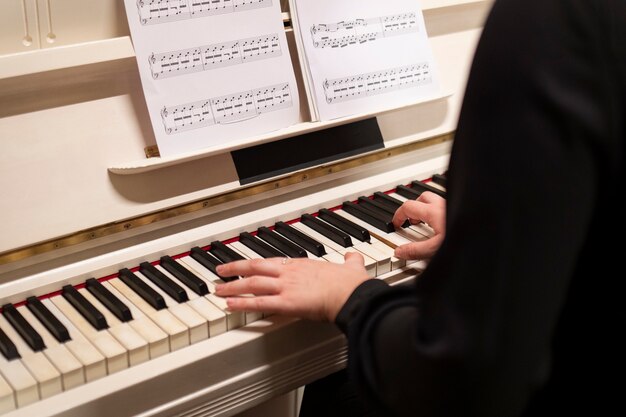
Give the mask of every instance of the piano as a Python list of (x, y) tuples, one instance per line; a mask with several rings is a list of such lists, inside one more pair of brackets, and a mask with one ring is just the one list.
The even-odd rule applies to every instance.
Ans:
[[(25, 0), (0, 4), (0, 259), (0, 416), (297, 416), (298, 402), (306, 384), (346, 366), (347, 350), (344, 337), (333, 325), (274, 315), (231, 313), (211, 291), (218, 278), (211, 267), (234, 257), (305, 256), (338, 263), (346, 250), (363, 252), (370, 276), (398, 285), (418, 278), (424, 262), (404, 262), (392, 256), (393, 246), (429, 235), (426, 224), (388, 230), (388, 221), (394, 205), (427, 189), (445, 193), (445, 173), (469, 65), (491, 0), (421, 0), (442, 84), (452, 94), (442, 99), (383, 113), (329, 123), (310, 122), (305, 101), (299, 125), (258, 140), (250, 149), (283, 140), (299, 141), (308, 150), (317, 145), (305, 141), (322, 131), (331, 136), (364, 125), (378, 130), (383, 146), (348, 155), (344, 154), (243, 179), (237, 163), (237, 150), (160, 158), (146, 109), (121, 0)], [(294, 45), (287, 1), (281, 2), (288, 40)]]

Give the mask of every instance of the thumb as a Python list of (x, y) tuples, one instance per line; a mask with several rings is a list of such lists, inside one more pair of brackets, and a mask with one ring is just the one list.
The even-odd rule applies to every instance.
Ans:
[(363, 268), (364, 266), (364, 259), (362, 255), (360, 253), (356, 252), (346, 252), (344, 256), (344, 263), (349, 266), (352, 267)]
[(439, 245), (439, 240), (436, 236), (427, 240), (418, 242), (413, 242), (396, 247), (394, 255), (399, 258), (409, 260), (417, 260), (428, 259), (433, 256)]

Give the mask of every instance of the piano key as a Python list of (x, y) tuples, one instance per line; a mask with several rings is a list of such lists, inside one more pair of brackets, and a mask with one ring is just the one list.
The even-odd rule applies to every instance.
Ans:
[(440, 186), (445, 190), (447, 183), (447, 178), (445, 175), (441, 174), (434, 174), (432, 177), (432, 182)]
[(88, 382), (101, 378), (107, 374), (107, 366), (106, 359), (102, 353), (90, 342), (85, 337), (56, 307), (49, 299), (40, 300), (48, 310), (67, 328), (70, 335), (70, 340), (62, 344), (82, 365), (84, 369), (84, 380)]
[(15, 359), (21, 357), (15, 345), (8, 337), (4, 331), (0, 328), (0, 353), (8, 360)]
[(396, 245), (400, 245), (412, 242), (413, 241), (405, 237), (401, 236), (394, 232), (383, 232), (379, 230), (375, 230), (370, 224), (345, 211), (341, 209), (334, 211), (339, 215), (348, 219), (362, 226), (370, 229), (370, 233), (374, 237), (379, 237), (390, 242), (391, 244)]
[(107, 328), (108, 324), (103, 314), (90, 303), (71, 285), (65, 285), (62, 290), (62, 294), (65, 299), (97, 330), (102, 330)]
[[(83, 365), (67, 348), (64, 344), (60, 343), (44, 326), (26, 306), (21, 306), (17, 308), (25, 318), (42, 337), (46, 347), (42, 352), (60, 373), (63, 387), (64, 391), (65, 390), (84, 384), (85, 380)], [(41, 304), (42, 307), (52, 315), (46, 307)]]
[(318, 214), (318, 218), (341, 230), (362, 242), (369, 242), (370, 238), (370, 235), (368, 230), (335, 214), (334, 212), (327, 209), (321, 209)]
[(129, 362), (129, 366), (133, 366), (149, 360), (150, 356), (149, 351), (149, 344), (126, 322), (122, 322), (112, 313), (92, 294), (87, 289), (83, 288), (77, 291), (85, 297), (85, 299), (89, 302), (100, 311), (101, 311), (109, 325), (107, 330), (127, 351)]
[(309, 214), (303, 214), (301, 217), (301, 221), (300, 223), (305, 225), (314, 230), (318, 233), (324, 236), (328, 239), (340, 245), (345, 248), (352, 246), (352, 242), (349, 235), (333, 227)]
[[(223, 263), (212, 255), (211, 255), (201, 248), (196, 246), (191, 249), (190, 255), (194, 260), (217, 276), (218, 275), (216, 269), (217, 265), (219, 265)], [(222, 280), (227, 282), (239, 279), (239, 277), (220, 277)]]
[[(291, 225), (298, 230), (308, 235), (317, 241), (323, 244), (327, 253), (336, 252), (342, 255), (346, 253), (348, 249), (340, 244), (313, 229), (306, 224), (301, 222), (296, 222)], [(319, 222), (325, 225), (325, 222), (318, 219), (315, 219)], [(347, 247), (351, 247), (351, 245)]]
[(165, 308), (165, 300), (161, 297), (163, 301), (163, 308), (157, 310), (148, 302), (127, 285), (120, 279), (112, 279), (105, 283), (111, 285), (133, 305), (162, 329), (168, 336), (169, 340), (170, 350), (174, 351), (189, 345), (189, 335), (188, 328)]
[(247, 232), (242, 232), (239, 237), (241, 243), (255, 252), (264, 258), (279, 257), (283, 257), (286, 255), (277, 249), (258, 238)]
[(404, 185), (398, 185), (397, 187), (396, 185), (395, 193), (410, 200), (414, 200), (417, 199), (421, 194), (423, 192), (406, 186)]
[(15, 399), (13, 390), (9, 384), (0, 373), (0, 414), (8, 412), (16, 408)]
[(412, 188), (422, 192), (427, 191), (433, 192), (434, 193), (444, 198), (446, 197), (446, 192), (438, 188), (434, 187), (429, 184), (419, 181), (415, 180), (411, 182)]
[(213, 241), (210, 245), (209, 252), (219, 259), (221, 262), (226, 263), (238, 260), (246, 259), (236, 252), (229, 248), (223, 243), (219, 241)]
[(280, 221), (275, 223), (275, 232), (277, 232), (314, 255), (321, 258), (326, 252), (324, 246), (307, 235), (292, 227), (286, 223)]
[(162, 296), (147, 285), (141, 280), (137, 278), (133, 272), (126, 268), (124, 268), (119, 271), (119, 279), (130, 288), (138, 295), (155, 309), (158, 310), (165, 308), (165, 302)]
[(2, 355), (0, 355), (0, 374), (12, 388), (14, 395), (15, 403), (18, 408), (36, 402), (40, 399), (37, 382), (21, 361), (17, 359), (9, 361)]
[(40, 399), (46, 399), (63, 391), (61, 376), (57, 369), (54, 367), (42, 352), (33, 350), (15, 330), (5, 317), (0, 316), (0, 328), (12, 339), (21, 355), (20, 361), (33, 377), (36, 380)]
[(145, 282), (162, 295), (166, 304), (166, 309), (188, 328), (190, 344), (192, 344), (208, 338), (209, 334), (208, 323), (185, 302), (180, 303), (171, 297), (163, 290), (159, 288), (156, 284), (152, 282), (139, 271), (136, 275)]
[(110, 282), (107, 281), (102, 283), (103, 286), (128, 306), (133, 316), (133, 320), (129, 322), (130, 326), (148, 342), (150, 357), (152, 359), (163, 355), (170, 352), (170, 341), (167, 333), (148, 317), (130, 301), (115, 288)]
[(395, 230), (395, 227), (389, 218), (381, 215), (358, 204), (349, 201), (345, 201), (342, 206), (343, 210), (364, 221), (374, 227), (384, 232), (391, 233)]
[(35, 352), (45, 348), (42, 338), (22, 316), (12, 304), (4, 304), (2, 313), (7, 320)]
[(129, 308), (102, 285), (99, 281), (94, 278), (90, 278), (86, 280), (86, 287), (91, 294), (96, 298), (110, 311), (122, 322), (126, 322), (132, 320), (132, 314)]
[[(227, 331), (226, 314), (206, 298), (191, 291), (187, 288), (184, 283), (180, 282), (179, 283), (190, 295), (190, 300), (186, 303), (190, 306), (206, 320), (209, 332), (207, 337), (212, 337)], [(179, 267), (185, 269), (190, 274), (194, 274), (182, 265), (177, 263)], [(163, 269), (162, 272), (165, 274), (170, 274)], [(196, 279), (200, 280), (201, 279), (194, 275)], [(156, 267), (161, 269), (161, 265)], [(173, 275), (171, 279), (176, 279)]]
[(267, 258), (249, 247), (245, 245), (240, 241), (235, 241), (228, 244), (232, 249), (237, 251), (245, 257), (249, 259), (256, 259)]
[(292, 242), (285, 238), (281, 235), (274, 232), (270, 229), (266, 227), (260, 227), (258, 230), (257, 236), (261, 239), (265, 241), (287, 255), (287, 256), (292, 258), (307, 257), (306, 251)]
[(39, 320), (46, 328), (49, 332), (53, 334), (57, 341), (62, 343), (70, 340), (69, 332), (65, 326), (49, 311), (37, 297), (32, 296), (27, 298), (27, 307)]
[(375, 192), (373, 195), (374, 200), (378, 201), (383, 204), (387, 205), (390, 208), (395, 212), (402, 204), (403, 201), (398, 199), (391, 195), (385, 193), (379, 192)]
[(396, 209), (391, 206), (384, 203), (379, 200), (371, 199), (361, 195), (358, 199), (359, 204), (363, 204), (371, 209), (376, 209), (380, 212), (387, 213), (393, 217), (394, 213), (395, 213)]
[(192, 291), (199, 295), (205, 295), (209, 293), (206, 283), (185, 268), (173, 258), (167, 255), (160, 258), (160, 265)]
[(107, 371), (110, 374), (128, 368), (129, 365), (127, 352), (119, 342), (105, 329), (101, 330), (96, 330), (64, 297), (52, 297), (50, 299), (60, 312), (71, 321), (78, 331), (83, 334), (85, 338), (99, 350), (106, 359)]
[(148, 262), (141, 262), (139, 271), (143, 276), (147, 278), (166, 294), (175, 300), (178, 304), (189, 300), (187, 293), (176, 283), (155, 268), (155, 266)]

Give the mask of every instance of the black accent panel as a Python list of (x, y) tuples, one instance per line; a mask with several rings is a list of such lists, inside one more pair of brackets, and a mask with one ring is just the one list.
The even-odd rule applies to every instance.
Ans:
[(238, 150), (231, 152), (240, 181), (241, 185), (247, 184), (283, 174), (340, 159), (384, 148), (383, 138), (375, 117), (290, 138)]

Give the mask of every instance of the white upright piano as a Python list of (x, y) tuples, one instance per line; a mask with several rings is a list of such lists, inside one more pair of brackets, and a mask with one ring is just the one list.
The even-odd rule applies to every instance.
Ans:
[[(366, 117), (330, 123), (311, 123), (304, 102), (301, 123), (259, 141), (294, 140), (321, 132), (331, 135), (366, 121), (379, 129), (384, 147), (332, 158), (242, 181), (232, 152), (200, 152), (182, 157), (160, 158), (148, 116), (122, 0), (1, 0), (0, 5), (0, 308), (0, 413), (1, 417), (34, 416), (211, 416), (254, 415), (295, 416), (301, 386), (346, 366), (346, 341), (333, 325), (283, 317), (227, 314), (214, 299), (210, 311), (194, 315), (206, 319), (199, 325), (168, 301), (167, 317), (154, 318), (138, 307), (132, 308), (134, 323), (124, 322), (108, 311), (108, 339), (97, 342), (70, 317), (62, 317), (74, 306), (68, 300), (76, 294), (100, 306), (87, 281), (92, 278), (121, 299), (133, 299), (121, 290), (121, 270), (136, 271), (146, 262), (163, 270), (165, 256), (179, 263), (191, 258), (190, 251), (220, 242), (248, 257), (239, 236), (283, 222), (297, 228), (302, 214), (340, 208), (344, 202), (381, 192), (393, 195), (395, 188), (445, 172), (473, 50), (493, 0), (420, 0), (443, 88), (451, 94), (442, 99)], [(420, 264), (405, 265), (389, 256), (369, 264), (370, 275), (396, 283), (417, 276)], [(40, 305), (68, 329), (72, 339), (62, 342), (42, 322)], [(45, 348), (33, 348), (33, 333), (19, 333), (20, 317), (40, 336)], [(287, 1), (282, 6), (288, 39), (294, 46)], [(210, 295), (196, 295), (186, 303), (207, 306)], [(152, 326), (150, 330), (140, 328), (140, 319)], [(181, 331), (171, 321), (188, 326)], [(300, 66), (293, 62), (301, 81)]]

